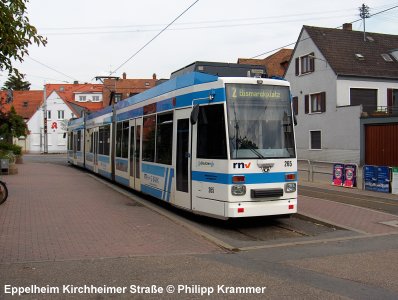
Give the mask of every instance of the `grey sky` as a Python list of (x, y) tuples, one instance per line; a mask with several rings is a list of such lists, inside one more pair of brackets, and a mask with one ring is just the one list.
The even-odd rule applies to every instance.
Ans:
[[(160, 78), (168, 78), (171, 72), (197, 60), (236, 62), (239, 57), (250, 58), (296, 41), (303, 25), (308, 25), (333, 28), (360, 18), (358, 9), (365, 1), (347, 0), (321, 1), (317, 0), (296, 1), (292, 0), (267, 1), (260, 0), (200, 0), (174, 24), (113, 75), (119, 76), (126, 71), (128, 78), (151, 78), (154, 72)], [(30, 46), (29, 51), (32, 59), (26, 57), (24, 63), (16, 65), (32, 84), (31, 89), (42, 89), (44, 83), (56, 83), (64, 81), (95, 82), (93, 78), (98, 75), (108, 75), (124, 62), (196, 0), (71, 0), (67, 1), (53, 0), (31, 0), (28, 4), (28, 18), (41, 34), (48, 37), (47, 47)], [(398, 8), (366, 20), (366, 31), (392, 34), (397, 34)], [(370, 7), (370, 14), (398, 5), (398, 1), (367, 0), (365, 4)], [(353, 23), (353, 30), (362, 30), (362, 22)], [(7, 78), (7, 73), (2, 72), (0, 78), (0, 87)], [(263, 58), (273, 53), (270, 52), (257, 58)], [(52, 70), (43, 65), (49, 66), (59, 72)]]

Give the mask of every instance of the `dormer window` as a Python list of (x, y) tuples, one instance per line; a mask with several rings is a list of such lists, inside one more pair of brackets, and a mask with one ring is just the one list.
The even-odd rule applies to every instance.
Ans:
[(398, 60), (398, 49), (394, 49), (396, 50), (392, 50), (389, 54), (394, 57), (397, 62)]
[(387, 62), (393, 62), (393, 60), (389, 54), (383, 53), (385, 54), (381, 54), (382, 58)]
[(359, 60), (365, 60), (365, 58), (362, 54), (358, 53), (356, 54), (355, 55), (356, 59)]

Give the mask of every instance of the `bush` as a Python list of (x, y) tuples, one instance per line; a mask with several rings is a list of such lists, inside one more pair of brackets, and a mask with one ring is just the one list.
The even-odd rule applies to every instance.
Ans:
[(12, 144), (4, 142), (0, 142), (0, 153), (5, 153), (11, 151), (14, 155), (18, 155), (17, 156), (22, 154), (22, 147), (17, 145)]

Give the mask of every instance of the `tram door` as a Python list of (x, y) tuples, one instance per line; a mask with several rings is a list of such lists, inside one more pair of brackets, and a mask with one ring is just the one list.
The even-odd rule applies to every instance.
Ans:
[(96, 173), (98, 173), (98, 143), (99, 141), (98, 136), (99, 138), (98, 128), (94, 128), (92, 134), (92, 141), (93, 159), (93, 171)]
[(191, 209), (191, 170), (191, 132), (190, 117), (191, 109), (183, 110), (175, 111), (175, 121), (176, 119), (175, 128), (176, 144), (174, 148), (176, 157), (175, 186), (175, 204), (186, 208)]
[(141, 162), (142, 126), (142, 118), (137, 118), (139, 119), (130, 120), (130, 136), (129, 141), (130, 139), (129, 154), (129, 163), (130, 183), (130, 187), (136, 190), (141, 191), (141, 165), (140, 160)]

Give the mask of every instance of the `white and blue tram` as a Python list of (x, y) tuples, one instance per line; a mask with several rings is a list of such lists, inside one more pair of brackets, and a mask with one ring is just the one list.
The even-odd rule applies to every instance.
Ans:
[(262, 78), (222, 77), (196, 72), (191, 72), (171, 79), (149, 90), (119, 102), (102, 110), (68, 122), (68, 161), (121, 184), (192, 212), (224, 219), (229, 218), (274, 215), (289, 215), (297, 212), (297, 163), (292, 109), (289, 83), (282, 80)]

